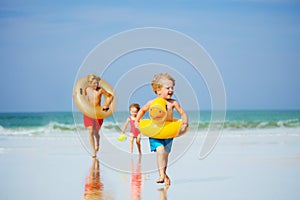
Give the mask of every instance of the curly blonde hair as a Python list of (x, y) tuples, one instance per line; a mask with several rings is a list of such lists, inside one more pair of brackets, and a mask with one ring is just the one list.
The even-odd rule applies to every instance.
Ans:
[(87, 76), (87, 81), (90, 83), (94, 80), (100, 81), (102, 79), (100, 77), (92, 73)]
[(164, 80), (168, 80), (172, 81), (175, 86), (175, 80), (170, 74), (166, 73), (162, 73), (154, 75), (153, 79), (152, 80), (152, 89), (157, 95), (157, 91), (163, 87), (162, 81)]

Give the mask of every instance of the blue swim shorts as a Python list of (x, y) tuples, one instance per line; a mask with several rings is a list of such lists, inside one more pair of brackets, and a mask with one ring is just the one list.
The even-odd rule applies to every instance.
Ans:
[(151, 151), (154, 152), (152, 151), (156, 152), (156, 149), (160, 146), (164, 146), (164, 150), (169, 153), (170, 153), (172, 145), (173, 139), (174, 138), (168, 139), (161, 139), (149, 138), (150, 148)]

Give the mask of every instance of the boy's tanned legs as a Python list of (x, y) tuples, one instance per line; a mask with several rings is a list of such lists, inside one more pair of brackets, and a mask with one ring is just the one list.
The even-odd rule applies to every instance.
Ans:
[(99, 131), (94, 130), (94, 135), (96, 140), (95, 151), (97, 153), (99, 149), (99, 145), (100, 139)]
[(170, 185), (170, 179), (167, 174), (166, 172), (168, 163), (169, 153), (165, 151), (164, 150), (164, 154), (165, 166), (164, 170), (165, 176), (165, 185), (168, 186)]
[(164, 146), (160, 146), (156, 148), (157, 158), (157, 164), (160, 177), (159, 178), (156, 182), (159, 183), (164, 183), (164, 181), (166, 185), (170, 185), (170, 180), (166, 173), (167, 166), (168, 160), (168, 155), (169, 153), (164, 150)]
[(96, 156), (97, 151), (95, 147), (95, 136), (94, 138), (95, 132), (92, 126), (91, 127), (87, 127), (89, 130), (89, 137), (90, 143), (92, 150), (92, 157), (95, 158)]

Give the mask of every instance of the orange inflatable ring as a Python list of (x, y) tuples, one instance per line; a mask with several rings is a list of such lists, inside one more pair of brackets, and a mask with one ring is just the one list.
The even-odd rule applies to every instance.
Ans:
[[(103, 111), (103, 107), (101, 106), (94, 107), (87, 101), (86, 96), (86, 89), (88, 86), (87, 77), (83, 77), (77, 81), (74, 87), (74, 92), (75, 94), (74, 99), (75, 103), (79, 110), (87, 116), (96, 119), (101, 119), (106, 118), (113, 114), (115, 110), (117, 102), (115, 93), (111, 85), (101, 78), (99, 82), (99, 87), (103, 88), (104, 89), (114, 97), (109, 107), (109, 111)], [(108, 99), (108, 97), (104, 95), (104, 104)]]

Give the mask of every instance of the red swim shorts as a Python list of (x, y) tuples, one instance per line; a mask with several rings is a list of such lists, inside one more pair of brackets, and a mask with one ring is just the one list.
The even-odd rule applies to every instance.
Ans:
[(89, 127), (91, 127), (92, 126), (94, 130), (99, 131), (103, 123), (103, 119), (94, 119), (84, 115), (84, 124), (86, 128)]

